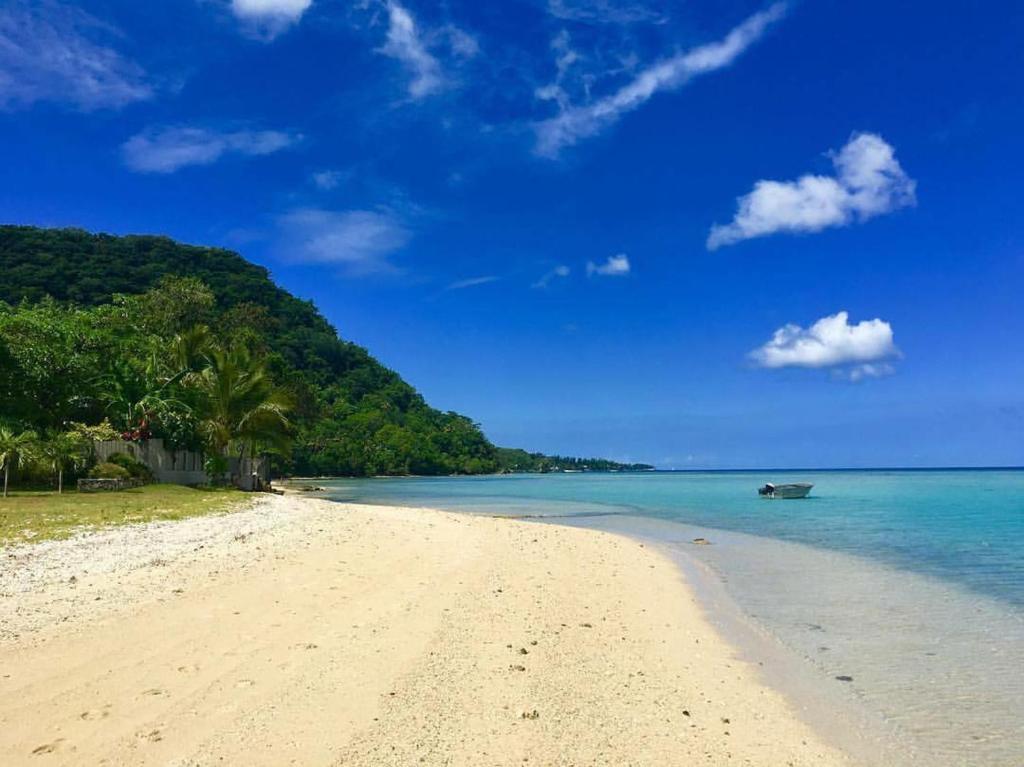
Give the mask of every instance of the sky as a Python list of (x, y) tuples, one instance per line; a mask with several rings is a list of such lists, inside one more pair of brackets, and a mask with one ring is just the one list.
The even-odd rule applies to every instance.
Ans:
[(1024, 4), (971, 2), (654, 0), (163, 0), (159, 3), (8, 0), (0, 6), (0, 221), (111, 232), (165, 234), (185, 242), (231, 248), (269, 269), (278, 284), (315, 303), (343, 337), (361, 344), (419, 389), (433, 406), (468, 414), (499, 444), (549, 452), (651, 462), (663, 468), (937, 466), (1024, 465), (1024, 140)]

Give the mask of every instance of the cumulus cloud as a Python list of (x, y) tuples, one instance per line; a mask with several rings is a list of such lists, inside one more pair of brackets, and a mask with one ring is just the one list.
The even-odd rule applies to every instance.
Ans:
[(587, 263), (586, 271), (588, 276), (598, 275), (603, 276), (624, 276), (630, 273), (631, 267), (628, 257), (624, 254), (620, 254), (609, 257), (604, 264), (597, 264), (591, 261)]
[(570, 267), (563, 265), (559, 265), (546, 273), (531, 286), (534, 288), (542, 289), (548, 287), (551, 282), (557, 279), (567, 278), (571, 273)]
[(816, 232), (826, 228), (844, 226), (856, 221), (863, 221), (916, 203), (915, 182), (906, 175), (896, 158), (894, 148), (875, 133), (854, 134), (846, 145), (832, 157), (836, 176), (805, 175), (794, 181), (784, 182), (765, 180), (758, 181), (751, 192), (738, 199), (738, 210), (731, 224), (712, 226), (706, 246), (712, 250), (744, 240), (782, 232)]
[(107, 44), (108, 39), (120, 37), (117, 30), (77, 8), (56, 2), (22, 2), (15, 0), (0, 7), (0, 109), (13, 109), (44, 101), (70, 105), (84, 111), (106, 108), (117, 108), (153, 97), (153, 91), (143, 70)]
[(388, 258), (403, 249), (411, 239), (412, 232), (396, 213), (388, 209), (336, 211), (312, 208), (302, 208), (288, 212), (279, 218), (281, 250), (289, 260), (304, 263), (338, 264), (354, 275), (396, 271)]
[(186, 166), (209, 165), (229, 154), (256, 156), (271, 154), (293, 145), (301, 140), (300, 136), (273, 130), (243, 130), (223, 132), (200, 127), (176, 126), (148, 130), (133, 137), (122, 145), (122, 154), (125, 164), (134, 171), (156, 173), (172, 173)]
[(267, 40), (271, 40), (298, 22), (312, 4), (312, 0), (231, 0), (231, 9), (235, 16), (244, 23), (244, 28), (255, 36)]
[(628, 83), (609, 95), (584, 105), (564, 106), (556, 116), (535, 124), (537, 154), (548, 157), (557, 157), (562, 149), (575, 144), (582, 139), (593, 136), (615, 123), (625, 114), (638, 108), (659, 92), (678, 89), (696, 77), (727, 67), (761, 37), (772, 23), (782, 18), (786, 11), (786, 3), (776, 3), (768, 8), (749, 17), (720, 40), (700, 46), (662, 61), (642, 70)]
[(410, 12), (396, 1), (390, 0), (386, 4), (388, 16), (388, 27), (386, 44), (380, 48), (380, 52), (401, 62), (411, 74), (412, 78), (408, 86), (408, 91), (411, 98), (420, 99), (440, 91), (444, 86), (445, 82), (440, 63), (429, 51), (425, 41)]
[(807, 328), (794, 324), (788, 324), (776, 330), (769, 341), (749, 354), (749, 358), (759, 367), (773, 369), (790, 367), (813, 368), (831, 368), (835, 377), (855, 381), (870, 377), (880, 377), (894, 372), (892, 365), (884, 361), (899, 357), (900, 353), (894, 342), (893, 330), (890, 324), (880, 319), (866, 320), (851, 326), (847, 311), (841, 311), (833, 315), (822, 318)]

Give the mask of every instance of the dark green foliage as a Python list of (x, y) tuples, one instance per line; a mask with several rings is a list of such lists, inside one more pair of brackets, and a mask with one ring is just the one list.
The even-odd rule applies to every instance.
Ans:
[[(341, 339), (310, 302), (301, 301), (273, 284), (266, 270), (227, 250), (183, 245), (164, 237), (95, 235), (81, 230), (0, 226), (0, 303), (0, 340), (0, 393), (11, 418), (49, 428), (73, 420), (96, 423), (105, 415), (126, 421), (135, 410), (159, 411), (167, 396), (155, 388), (147, 355), (153, 353), (151, 338), (166, 342), (170, 336), (207, 324), (222, 346), (241, 345), (262, 356), (275, 383), (287, 392), (298, 433), (291, 453), (283, 457), (283, 468), (297, 473), (350, 475), (482, 473), (498, 470), (495, 449), (468, 418), (431, 409), (411, 386), (371, 357), (365, 349)], [(188, 409), (165, 407), (153, 434), (185, 447), (197, 427), (182, 415)], [(64, 309), (69, 305), (100, 308), (89, 311)], [(42, 337), (46, 343), (29, 343), (29, 339)]]
[(521, 449), (497, 448), (497, 454), (500, 470), (504, 472), (530, 472), (593, 471), (601, 472), (614, 471), (649, 471), (655, 469), (651, 465), (639, 463), (620, 463), (605, 459), (556, 456), (549, 456), (539, 453), (529, 453)]
[(109, 462), (96, 464), (89, 472), (89, 476), (93, 478), (110, 479), (127, 479), (131, 478), (131, 473), (125, 468), (119, 465)]
[(114, 465), (124, 470), (131, 478), (149, 482), (153, 479), (152, 473), (147, 466), (130, 455), (125, 453), (116, 452), (108, 456), (106, 463)]
[(646, 465), (624, 465), (598, 459), (561, 458), (494, 447), (470, 418), (430, 408), (417, 391), (358, 346), (343, 340), (310, 302), (299, 300), (273, 283), (266, 270), (228, 250), (184, 245), (163, 237), (92, 234), (81, 230), (0, 226), (0, 415), (40, 429), (62, 428), (72, 421), (95, 424), (108, 417), (119, 431), (137, 431), (140, 424), (173, 447), (200, 449), (212, 424), (198, 419), (200, 386), (193, 378), (203, 347), (243, 348), (258, 358), (288, 404), (288, 417), (294, 429), (291, 449), (275, 458), (275, 467), (298, 474), (365, 476), (415, 474), (475, 474), (499, 471), (646, 470)]

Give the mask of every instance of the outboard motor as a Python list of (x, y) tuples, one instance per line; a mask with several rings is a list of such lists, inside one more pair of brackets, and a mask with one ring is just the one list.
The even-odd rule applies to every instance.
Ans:
[(774, 497), (775, 491), (775, 485), (771, 483), (767, 483), (764, 487), (758, 489), (758, 493), (763, 496)]

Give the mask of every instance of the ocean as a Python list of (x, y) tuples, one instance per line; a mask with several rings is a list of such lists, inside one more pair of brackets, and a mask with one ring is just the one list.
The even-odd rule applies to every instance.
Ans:
[[(1024, 470), (964, 470), (943, 470), (659, 472), (318, 481), (333, 500), (420, 506), (519, 517), (612, 530), (654, 541), (675, 557), (699, 592), (711, 618), (748, 659), (761, 665), (766, 681), (788, 694), (807, 719), (866, 763), (895, 766), (1024, 765)], [(814, 482), (809, 499), (765, 500), (755, 489), (767, 482)], [(692, 544), (700, 536), (712, 545)]]

